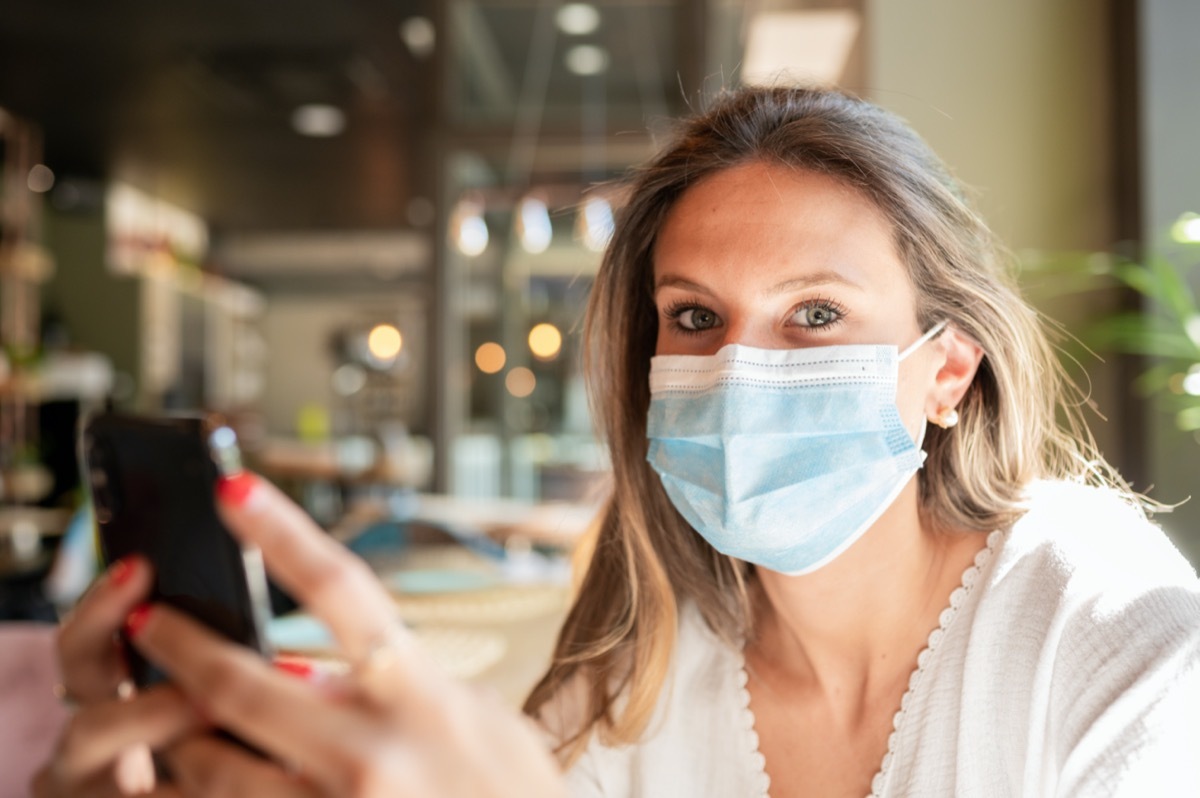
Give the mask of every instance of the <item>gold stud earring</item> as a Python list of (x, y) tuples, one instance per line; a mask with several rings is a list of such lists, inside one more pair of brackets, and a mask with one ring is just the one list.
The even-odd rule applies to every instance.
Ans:
[(959, 420), (959, 415), (956, 409), (952, 407), (944, 407), (939, 410), (932, 422), (944, 429), (947, 429), (955, 426)]

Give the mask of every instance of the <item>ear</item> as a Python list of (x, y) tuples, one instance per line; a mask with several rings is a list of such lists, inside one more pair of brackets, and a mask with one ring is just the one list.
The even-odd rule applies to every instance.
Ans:
[(956, 408), (972, 382), (984, 354), (980, 345), (954, 326), (948, 326), (942, 334), (933, 342), (944, 358), (926, 400), (925, 417), (933, 422), (944, 409)]

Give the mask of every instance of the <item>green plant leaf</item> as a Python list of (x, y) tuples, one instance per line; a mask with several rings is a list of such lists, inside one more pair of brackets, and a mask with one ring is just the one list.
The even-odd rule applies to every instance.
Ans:
[(1172, 362), (1155, 366), (1146, 370), (1133, 380), (1132, 386), (1135, 392), (1142, 396), (1150, 396), (1168, 388), (1171, 378), (1180, 372), (1177, 363)]
[(1180, 324), (1170, 319), (1138, 312), (1125, 312), (1108, 317), (1092, 327), (1088, 334), (1089, 342), (1100, 351), (1111, 351), (1196, 361), (1200, 361), (1200, 347), (1184, 333)]
[(1196, 307), (1194, 295), (1180, 271), (1172, 263), (1161, 257), (1150, 259), (1149, 268), (1159, 287), (1159, 293), (1155, 298), (1168, 307), (1175, 318), (1183, 322), (1196, 313)]
[(1142, 265), (1134, 263), (1122, 263), (1115, 266), (1113, 270), (1114, 276), (1123, 283), (1138, 292), (1151, 298), (1157, 298), (1162, 289), (1155, 274)]

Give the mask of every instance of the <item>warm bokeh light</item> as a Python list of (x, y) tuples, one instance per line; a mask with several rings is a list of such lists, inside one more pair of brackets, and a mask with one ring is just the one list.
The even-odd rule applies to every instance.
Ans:
[(394, 360), (399, 354), (402, 348), (403, 342), (401, 334), (397, 328), (390, 324), (378, 324), (370, 331), (367, 342), (370, 353), (380, 361), (387, 361)]
[(502, 346), (494, 342), (486, 342), (478, 347), (475, 353), (475, 363), (482, 372), (489, 374), (498, 373), (504, 366), (506, 362), (506, 353)]
[(528, 344), (533, 354), (539, 359), (548, 360), (558, 356), (562, 346), (562, 334), (553, 324), (541, 323), (532, 328), (528, 337)]
[(532, 371), (524, 367), (517, 367), (508, 372), (505, 378), (505, 385), (510, 394), (518, 398), (528, 397), (534, 390), (536, 386), (536, 378)]

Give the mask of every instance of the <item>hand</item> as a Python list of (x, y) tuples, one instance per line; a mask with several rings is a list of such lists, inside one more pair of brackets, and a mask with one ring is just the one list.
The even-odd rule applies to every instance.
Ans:
[(171, 608), (156, 606), (142, 617), (133, 641), (146, 656), (161, 666), (212, 722), (271, 755), (280, 766), (212, 737), (195, 737), (169, 748), (165, 756), (179, 787), (189, 794), (376, 796), (394, 798), (425, 796), (487, 798), (558, 796), (565, 792), (560, 772), (529, 720), (444, 675), (404, 630), (396, 618), (393, 602), (365, 565), (319, 530), (307, 515), (266, 482), (245, 474), (221, 485), (222, 514), (231, 531), (244, 542), (259, 546), (272, 576), (330, 628), (354, 667), (347, 690), (324, 690), (276, 669), (246, 649), (227, 643)]
[(57, 638), (57, 648), (65, 696), (78, 705), (83, 706), (112, 699), (127, 682), (128, 676), (117, 634), (128, 614), (149, 592), (152, 580), (151, 568), (142, 558), (135, 556), (117, 561), (95, 582), (69, 615), (62, 621)]
[(156, 785), (148, 747), (159, 748), (201, 728), (203, 722), (178, 690), (163, 684), (128, 699), (115, 699), (91, 704), (74, 715), (60, 739), (53, 758), (35, 777), (32, 787), (35, 798), (95, 797), (125, 795), (136, 793), (157, 796), (175, 796), (179, 793), (168, 785)]
[(37, 798), (60, 796), (99, 796), (137, 793), (172, 794), (170, 789), (155, 791), (154, 771), (147, 744), (164, 745), (201, 726), (201, 721), (178, 690), (165, 685), (134, 696), (116, 634), (129, 611), (148, 594), (151, 581), (150, 567), (138, 557), (117, 562), (94, 585), (61, 625), (57, 639), (63, 694), (80, 707), (66, 726), (52, 758), (35, 777), (32, 790)]

